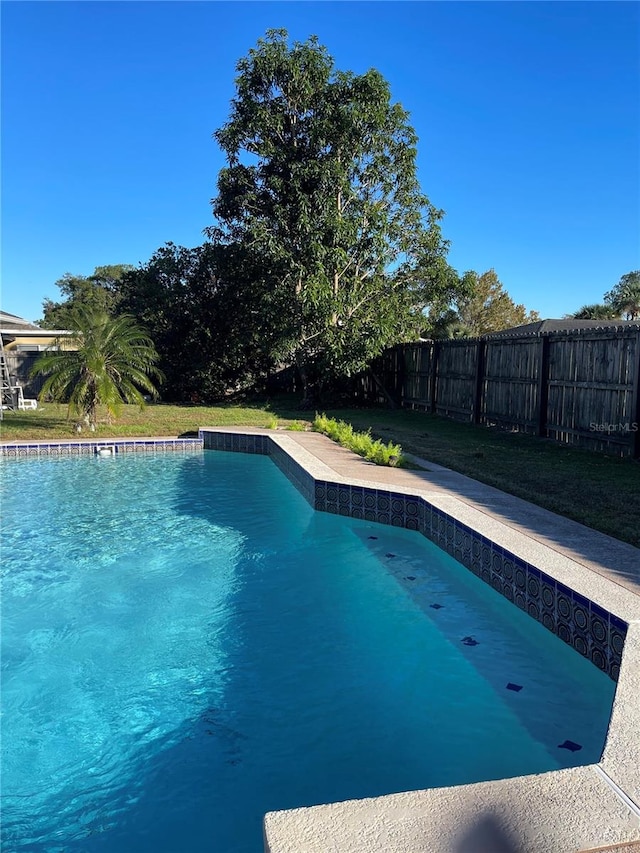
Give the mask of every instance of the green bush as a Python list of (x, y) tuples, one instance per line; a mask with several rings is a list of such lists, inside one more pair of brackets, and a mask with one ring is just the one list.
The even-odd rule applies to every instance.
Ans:
[(316, 414), (313, 424), (313, 430), (324, 434), (337, 443), (370, 461), (378, 465), (395, 466), (402, 462), (402, 451), (400, 446), (391, 442), (385, 445), (382, 441), (373, 439), (369, 429), (365, 432), (355, 432), (351, 424), (328, 417), (324, 414), (320, 415)]

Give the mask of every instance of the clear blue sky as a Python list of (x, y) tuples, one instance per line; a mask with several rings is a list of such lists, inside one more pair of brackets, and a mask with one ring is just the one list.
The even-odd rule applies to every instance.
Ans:
[(34, 320), (41, 316), (42, 299), (60, 296), (54, 282), (66, 272), (89, 275), (98, 264), (145, 262), (167, 240), (192, 247), (203, 242), (202, 229), (212, 222), (210, 203), (222, 159), (211, 133), (225, 122), (234, 90), (235, 64), (269, 27), (285, 27), (299, 41), (315, 33), (344, 71), (377, 68), (390, 82), (393, 95), (409, 112), (419, 138), (419, 173), (424, 192), (446, 212), (442, 231), (451, 242), (450, 261), (456, 269), (494, 270), (515, 300), (552, 318), (597, 300), (627, 272), (640, 267), (640, 144), (639, 5), (631, 2), (397, 2), (2, 2), (2, 177), (2, 309)]

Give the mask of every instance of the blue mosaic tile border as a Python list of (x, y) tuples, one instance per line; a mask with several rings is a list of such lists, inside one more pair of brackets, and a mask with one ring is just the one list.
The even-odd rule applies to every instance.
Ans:
[(547, 574), (437, 509), (431, 507), (431, 529), (425, 535), (497, 591), (609, 675), (614, 681), (618, 680), (627, 624), (618, 618)]
[(117, 454), (139, 452), (184, 452), (203, 451), (203, 442), (201, 438), (174, 439), (167, 439), (135, 440), (115, 440), (77, 441), (24, 444), (0, 444), (0, 456), (8, 458), (34, 458), (52, 456), (85, 456), (94, 455), (101, 450), (111, 448), (113, 453)]
[(517, 606), (610, 676), (614, 681), (618, 680), (623, 648), (628, 626), (625, 622), (462, 523), (428, 503), (424, 498), (390, 491), (315, 479), (266, 435), (238, 435), (202, 431), (205, 449), (213, 449), (265, 454), (271, 456), (279, 467), (316, 510), (362, 519), (418, 531)]
[(315, 509), (423, 532), (426, 505), (423, 499), (408, 495), (372, 488), (339, 484), (317, 480), (315, 490)]
[(205, 449), (218, 450), (232, 452), (241, 452), (266, 455), (271, 454), (272, 443), (268, 435), (260, 434), (240, 434), (200, 430), (199, 435)]

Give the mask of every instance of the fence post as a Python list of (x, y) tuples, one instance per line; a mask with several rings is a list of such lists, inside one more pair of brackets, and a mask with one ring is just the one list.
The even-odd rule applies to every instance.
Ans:
[(440, 349), (441, 346), (439, 341), (434, 341), (432, 345), (432, 357), (430, 379), (429, 384), (430, 406), (430, 413), (436, 413), (436, 404), (437, 372)]
[(476, 347), (476, 365), (474, 391), (474, 395), (472, 404), (473, 410), (473, 422), (477, 424), (481, 422), (485, 368), (486, 341), (478, 340)]
[(537, 420), (537, 436), (547, 436), (547, 417), (549, 382), (549, 359), (550, 341), (549, 336), (543, 333), (540, 339), (540, 350), (538, 366), (538, 375), (537, 398), (538, 407)]
[(633, 419), (632, 428), (634, 431), (632, 436), (631, 451), (633, 458), (640, 458), (640, 332), (636, 333), (635, 362), (633, 381), (632, 400), (631, 415)]
[(401, 344), (396, 346), (396, 382), (395, 395), (399, 407), (402, 408), (405, 394), (405, 377), (406, 373), (405, 352), (407, 344)]

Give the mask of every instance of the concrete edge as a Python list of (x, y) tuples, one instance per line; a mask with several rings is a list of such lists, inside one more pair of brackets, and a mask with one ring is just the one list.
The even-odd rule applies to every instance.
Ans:
[(265, 816), (264, 831), (266, 853), (445, 853), (476, 853), (506, 849), (497, 845), (489, 847), (471, 843), (469, 837), (489, 819), (514, 853), (571, 853), (598, 845), (635, 841), (640, 838), (640, 818), (616, 794), (599, 774), (595, 764), (549, 773), (447, 788), (438, 788), (270, 813)]

